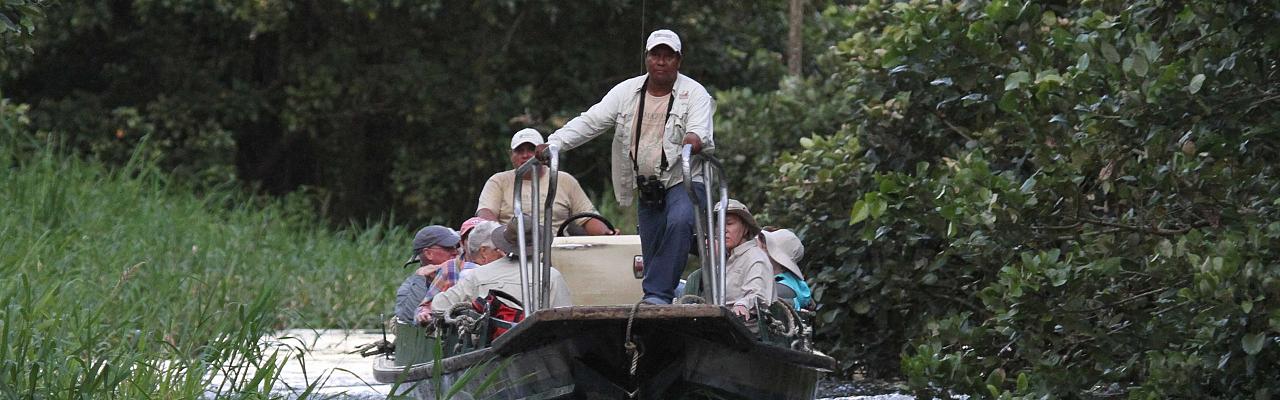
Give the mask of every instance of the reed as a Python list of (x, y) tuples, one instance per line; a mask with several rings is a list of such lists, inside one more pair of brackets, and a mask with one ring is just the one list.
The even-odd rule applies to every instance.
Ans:
[[(232, 188), (196, 190), (171, 181), (149, 161), (137, 156), (123, 168), (109, 168), (98, 162), (69, 156), (54, 142), (36, 142), (15, 132), (12, 119), (0, 123), (0, 165), (6, 169), (0, 187), (0, 314), (0, 398), (194, 398), (230, 395), (240, 398), (269, 398), (284, 358), (258, 343), (265, 332), (286, 327), (366, 328), (378, 326), (381, 314), (390, 310), (396, 285), (407, 272), (396, 267), (411, 233), (385, 223), (362, 229), (329, 229), (303, 207), (247, 196)], [(215, 374), (227, 377), (220, 387), (209, 387)]]

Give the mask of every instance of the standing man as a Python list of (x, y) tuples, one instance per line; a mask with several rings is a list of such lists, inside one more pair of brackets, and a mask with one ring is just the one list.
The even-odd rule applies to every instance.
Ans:
[[(638, 191), (640, 200), (638, 215), (645, 268), (643, 300), (651, 304), (670, 304), (692, 245), (695, 219), (693, 205), (687, 193), (686, 184), (702, 199), (705, 195), (699, 165), (694, 165), (694, 182), (684, 182), (679, 169), (679, 153), (683, 144), (691, 145), (694, 154), (714, 150), (713, 131), (714, 100), (701, 84), (679, 72), (683, 54), (681, 42), (676, 33), (665, 29), (652, 32), (646, 42), (646, 74), (626, 80), (612, 88), (602, 100), (548, 137), (548, 142), (568, 151), (612, 128), (614, 132), (611, 162), (615, 195), (621, 205), (629, 206)], [(547, 145), (540, 145), (538, 153), (543, 155)]]

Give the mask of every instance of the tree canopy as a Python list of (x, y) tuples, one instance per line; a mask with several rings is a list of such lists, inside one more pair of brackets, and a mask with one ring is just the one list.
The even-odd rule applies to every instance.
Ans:
[(845, 367), (873, 374), (904, 375), (913, 389), (928, 394), (965, 394), (996, 397), (1128, 397), (1143, 398), (1266, 397), (1277, 391), (1280, 275), (1280, 184), (1275, 175), (1280, 117), (1280, 26), (1274, 1), (1025, 2), (1014, 0), (944, 2), (870, 0), (841, 16), (856, 32), (819, 57), (820, 72), (759, 97), (744, 89), (724, 96), (721, 127), (754, 128), (784, 148), (773, 161), (749, 166), (758, 172), (739, 183), (766, 205), (771, 224), (800, 227), (817, 288), (819, 332)]
[[(0, 82), (37, 134), (67, 142), (89, 156), (124, 163), (145, 137), (151, 157), (192, 182), (239, 182), (269, 193), (303, 192), (334, 220), (396, 215), (415, 221), (460, 221), (486, 176), (507, 167), (503, 143), (519, 127), (534, 126), (546, 133), (596, 101), (609, 86), (640, 72), (641, 41), (648, 30), (667, 26), (681, 33), (687, 47), (684, 71), (709, 86), (718, 100), (717, 151), (730, 170), (732, 196), (752, 206), (763, 223), (794, 228), (806, 243), (805, 272), (816, 291), (819, 344), (849, 372), (902, 377), (919, 393), (995, 397), (1268, 398), (1280, 388), (1280, 186), (1273, 163), (1280, 155), (1280, 7), (1273, 1), (1160, 0), (1049, 2), (1010, 0), (818, 2), (805, 17), (806, 62), (803, 75), (785, 77), (786, 4), (780, 0), (750, 3), (585, 1), (411, 2), (394, 1), (298, 2), (115, 1), (49, 5), (17, 0), (0, 9), (7, 23)], [(566, 161), (588, 189), (605, 187), (607, 141), (597, 140)]]
[[(3, 70), (5, 95), (32, 105), (37, 127), (94, 156), (113, 161), (126, 160), (145, 136), (156, 158), (176, 173), (205, 183), (246, 182), (267, 193), (313, 192), (327, 215), (338, 221), (382, 218), (393, 213), (412, 222), (458, 222), (475, 210), (457, 198), (475, 198), (488, 175), (508, 167), (503, 144), (519, 128), (536, 127), (546, 134), (602, 97), (609, 86), (642, 72), (642, 42), (650, 30), (668, 26), (680, 32), (687, 44), (685, 71), (711, 87), (773, 88), (785, 69), (780, 56), (785, 42), (785, 1), (769, 1), (723, 7), (703, 2), (598, 0), (568, 4), (550, 1), (449, 2), (354, 1), (350, 2), (246, 1), (140, 1), (70, 2), (47, 5), (42, 28), (31, 37), (34, 54), (14, 58)], [(607, 147), (602, 144), (573, 153), (565, 163), (594, 190), (605, 187), (608, 165), (595, 162)]]

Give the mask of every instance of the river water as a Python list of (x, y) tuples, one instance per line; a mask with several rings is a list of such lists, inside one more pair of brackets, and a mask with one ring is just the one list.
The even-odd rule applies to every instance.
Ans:
[[(292, 399), (304, 392), (309, 385), (319, 382), (318, 388), (309, 395), (315, 398), (358, 399), (385, 399), (393, 386), (386, 384), (378, 384), (373, 377), (371, 360), (350, 352), (360, 345), (373, 342), (383, 338), (380, 332), (363, 330), (311, 330), (295, 329), (282, 331), (263, 339), (263, 344), (280, 350), (289, 360), (280, 375), (282, 380), (273, 389), (276, 393)], [(819, 397), (826, 400), (915, 400), (912, 396), (900, 394), (882, 394), (836, 397), (831, 393), (819, 393)], [(823, 390), (837, 393), (849, 391), (850, 386), (857, 386), (858, 382), (824, 382)], [(220, 380), (215, 379), (215, 387)]]

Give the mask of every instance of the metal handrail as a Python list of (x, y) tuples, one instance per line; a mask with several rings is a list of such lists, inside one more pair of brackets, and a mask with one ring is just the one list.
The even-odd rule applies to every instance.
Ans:
[(693, 189), (692, 170), (693, 158), (691, 145), (685, 144), (681, 150), (681, 168), (687, 192), (695, 208), (695, 220), (700, 265), (703, 271), (703, 287), (708, 289), (708, 296), (714, 304), (723, 305), (725, 301), (725, 272), (727, 255), (725, 249), (725, 206), (715, 211), (710, 194), (713, 187), (719, 192), (719, 205), (727, 204), (728, 197), (722, 165), (714, 156), (702, 153), (696, 155), (701, 161), (706, 196), (700, 200)]
[[(553, 238), (551, 234), (552, 208), (556, 194), (558, 173), (558, 160), (559, 146), (553, 145), (547, 147), (548, 160), (545, 164), (536, 157), (530, 159), (515, 170), (514, 211), (516, 217), (517, 239), (517, 250), (520, 261), (521, 294), (524, 301), (524, 311), (526, 318), (538, 310), (545, 308), (549, 302), (550, 282), (551, 278), (550, 245)], [(525, 234), (522, 202), (523, 198), (523, 181), (522, 176), (526, 173), (532, 173), (531, 203), (533, 207), (530, 222), (534, 224), (530, 238), (526, 239)], [(540, 196), (540, 183), (542, 169), (537, 167), (544, 165), (548, 166), (548, 186), (545, 206), (538, 207)], [(525, 254), (526, 243), (531, 242), (535, 244), (531, 255)]]

